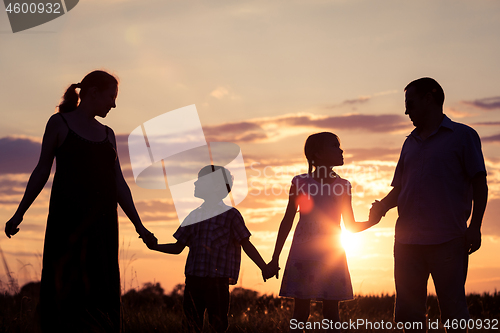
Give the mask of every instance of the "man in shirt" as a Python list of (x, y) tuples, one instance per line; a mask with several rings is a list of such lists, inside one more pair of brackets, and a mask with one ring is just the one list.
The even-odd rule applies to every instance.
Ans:
[[(405, 100), (406, 112), (415, 127), (403, 145), (392, 183), (393, 189), (385, 198), (374, 203), (374, 210), (383, 216), (390, 209), (397, 206), (399, 216), (396, 223), (394, 253), (396, 294), (395, 321), (405, 323), (405, 332), (425, 332), (426, 299), (428, 276), (432, 275), (440, 306), (442, 323), (451, 324), (453, 319), (460, 320), (469, 318), (464, 289), (468, 264), (468, 255), (476, 251), (481, 245), (481, 224), (487, 200), (486, 171), (479, 137), (475, 130), (465, 125), (451, 121), (443, 112), (444, 92), (440, 85), (432, 78), (421, 78), (408, 84), (405, 89)], [(467, 329), (449, 330), (464, 333)], [(467, 223), (472, 210), (472, 219), (467, 227)]]

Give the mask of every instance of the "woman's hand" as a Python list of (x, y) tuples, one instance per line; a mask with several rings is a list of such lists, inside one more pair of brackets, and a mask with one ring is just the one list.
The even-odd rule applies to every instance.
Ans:
[(18, 227), (22, 221), (23, 219), (23, 217), (19, 217), (15, 215), (6, 223), (5, 229), (5, 233), (8, 238), (12, 238), (10, 237), (14, 235), (20, 230)]
[(152, 233), (143, 226), (141, 226), (136, 229), (137, 233), (138, 231), (139, 236), (147, 246), (150, 249), (156, 249), (158, 244), (158, 241), (154, 234)]
[(148, 248), (152, 250), (156, 250), (158, 246), (158, 239), (153, 235), (155, 234), (151, 233), (147, 235), (145, 239), (143, 239)]

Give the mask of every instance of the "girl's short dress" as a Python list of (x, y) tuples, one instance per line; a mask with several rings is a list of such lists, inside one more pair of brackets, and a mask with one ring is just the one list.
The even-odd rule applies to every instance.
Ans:
[(296, 196), (299, 204), (300, 218), (295, 231), (284, 273), (280, 292), (280, 296), (304, 299), (329, 300), (346, 300), (353, 299), (353, 292), (345, 252), (341, 244), (341, 231), (340, 224), (342, 205), (348, 203), (351, 186), (348, 181), (337, 176), (333, 183), (323, 185), (308, 174), (302, 174), (293, 178), (291, 190)]

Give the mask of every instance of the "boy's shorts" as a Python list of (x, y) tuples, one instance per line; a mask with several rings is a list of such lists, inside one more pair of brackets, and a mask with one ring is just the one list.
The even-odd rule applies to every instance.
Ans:
[(206, 277), (186, 276), (183, 305), (184, 311), (190, 331), (201, 332), (203, 328), (203, 321), (205, 309), (207, 310), (210, 324), (216, 332), (225, 332), (228, 327), (228, 315), (230, 294), (229, 293), (229, 278), (214, 278)]

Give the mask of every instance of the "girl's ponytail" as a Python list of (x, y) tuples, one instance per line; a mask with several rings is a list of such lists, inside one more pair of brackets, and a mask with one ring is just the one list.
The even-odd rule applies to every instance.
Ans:
[(321, 132), (310, 135), (307, 139), (305, 143), (304, 150), (305, 155), (308, 162), (308, 174), (312, 174), (314, 164), (314, 160), (316, 153), (321, 152), (324, 147), (326, 142), (329, 140), (335, 139), (340, 143), (338, 136), (330, 132)]
[(75, 110), (77, 108), (79, 99), (79, 95), (76, 91), (80, 84), (71, 84), (64, 94), (63, 96), (63, 100), (61, 103), (58, 107), (59, 112), (64, 113), (70, 112)]

